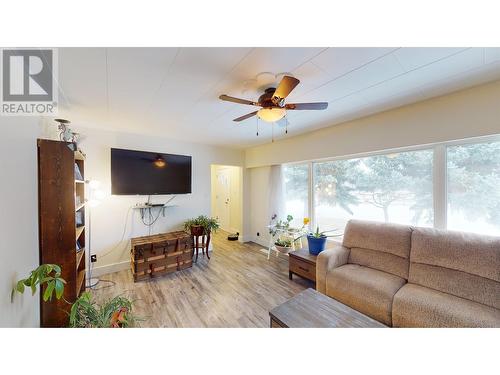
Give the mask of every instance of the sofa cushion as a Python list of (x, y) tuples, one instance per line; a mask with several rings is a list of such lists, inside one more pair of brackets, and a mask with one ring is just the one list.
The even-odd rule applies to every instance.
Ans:
[(409, 259), (400, 257), (389, 253), (369, 249), (359, 248), (351, 248), (349, 254), (348, 263), (357, 264), (389, 273), (408, 280), (409, 270)]
[(326, 294), (331, 297), (383, 323), (390, 326), (392, 322), (391, 314), (393, 297), (398, 290), (405, 284), (406, 280), (400, 277), (385, 272), (354, 264), (347, 264), (329, 271), (326, 278)]
[(411, 240), (412, 228), (408, 226), (393, 224), (356, 220), (350, 220), (347, 225), (344, 234), (343, 245), (349, 248), (360, 248), (369, 249), (392, 254), (404, 258), (409, 258), (409, 254), (411, 246)]
[(411, 250), (409, 279), (411, 283), (427, 287), (493, 307), (500, 308), (500, 238), (473, 234), (424, 228), (415, 228), (412, 235), (412, 246)]
[(392, 316), (392, 322), (394, 327), (500, 327), (500, 310), (432, 289), (409, 283), (404, 286), (398, 291), (394, 297)]
[(410, 279), (412, 283), (424, 286), (460, 297), (464, 298), (489, 306), (500, 309), (500, 283), (492, 280), (471, 274), (442, 267), (416, 263), (411, 263), (411, 275)]

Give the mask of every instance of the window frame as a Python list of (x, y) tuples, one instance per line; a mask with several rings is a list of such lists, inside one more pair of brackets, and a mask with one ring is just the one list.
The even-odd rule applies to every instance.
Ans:
[(427, 144), (400, 147), (374, 151), (344, 155), (340, 156), (285, 163), (282, 165), (308, 165), (308, 203), (310, 223), (310, 228), (315, 228), (316, 224), (314, 194), (314, 164), (333, 161), (346, 160), (402, 152), (429, 150), (433, 150), (433, 168), (432, 172), (433, 200), (434, 217), (433, 228), (438, 229), (447, 229), (448, 221), (448, 188), (447, 183), (448, 179), (447, 162), (447, 148), (451, 146), (458, 146), (482, 143), (500, 142), (500, 134), (495, 134), (484, 136), (472, 137), (464, 139), (431, 143)]

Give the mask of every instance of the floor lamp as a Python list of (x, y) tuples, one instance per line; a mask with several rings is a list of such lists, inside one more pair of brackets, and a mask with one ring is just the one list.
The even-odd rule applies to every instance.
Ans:
[(89, 196), (88, 205), (89, 209), (88, 222), (88, 234), (89, 232), (88, 241), (88, 260), (87, 264), (88, 268), (86, 286), (88, 288), (92, 288), (96, 286), (99, 282), (99, 278), (92, 278), (92, 264), (91, 260), (92, 254), (92, 237), (91, 233), (92, 229), (92, 212), (94, 208), (101, 204), (102, 200), (104, 197), (104, 192), (99, 189), (100, 185), (100, 182), (95, 180), (87, 181), (89, 189)]

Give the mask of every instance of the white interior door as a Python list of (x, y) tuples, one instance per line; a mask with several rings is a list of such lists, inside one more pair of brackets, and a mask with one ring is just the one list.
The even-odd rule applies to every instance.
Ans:
[(215, 196), (216, 202), (215, 209), (216, 207), (216, 215), (219, 220), (222, 229), (228, 231), (230, 227), (230, 207), (231, 203), (230, 200), (230, 169), (219, 169), (216, 174), (217, 181), (216, 182), (216, 192)]

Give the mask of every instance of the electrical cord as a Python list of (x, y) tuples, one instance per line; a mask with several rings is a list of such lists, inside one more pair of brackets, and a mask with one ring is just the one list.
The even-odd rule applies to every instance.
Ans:
[(127, 226), (129, 218), (129, 215), (132, 209), (132, 207), (129, 207), (128, 212), (127, 210), (126, 218), (122, 234), (121, 238), (118, 244), (116, 245), (105, 253), (99, 256), (101, 258), (108, 256), (110, 253), (114, 252), (115, 249), (118, 248), (123, 241), (125, 237), (126, 233)]
[[(132, 210), (133, 206), (128, 208), (121, 238), (117, 245), (116, 245), (105, 253), (100, 255), (100, 258), (104, 258), (116, 250), (120, 246), (124, 239), (126, 234), (127, 226), (129, 219), (129, 215)], [(152, 227), (157, 221), (162, 213), (162, 209), (159, 209), (156, 217), (154, 218), (150, 208), (148, 208), (149, 220), (147, 223), (145, 220), (144, 215), (141, 215), (141, 220), (143, 224), (147, 226), (149, 230), (149, 234), (151, 234)], [(100, 282), (108, 282), (113, 284), (101, 288), (89, 287), (94, 290), (107, 288), (116, 284), (111, 280), (99, 279)], [(92, 273), (94, 266), (91, 261), (89, 272), (89, 279), (93, 278), (92, 277)], [(174, 194), (165, 204), (165, 205), (172, 201), (176, 197)], [(125, 246), (120, 254), (120, 258), (127, 247)], [(149, 197), (148, 200), (149, 203)]]

